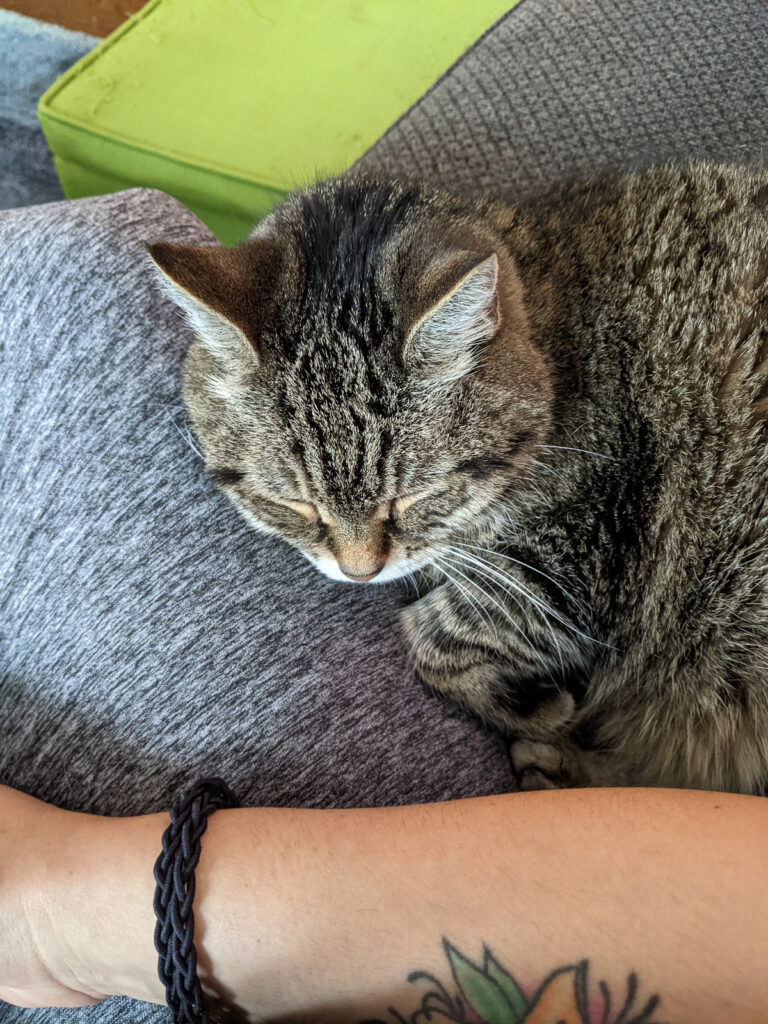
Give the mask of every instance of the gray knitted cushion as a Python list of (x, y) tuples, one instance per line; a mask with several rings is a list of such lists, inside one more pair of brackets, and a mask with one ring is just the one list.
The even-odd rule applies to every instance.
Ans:
[(762, 0), (580, 0), (523, 0), (472, 46), (440, 80), (357, 162), (360, 169), (420, 178), (458, 188), (490, 188), (520, 199), (568, 177), (586, 175), (605, 169), (633, 169), (655, 161), (699, 159), (736, 162), (768, 159), (768, 5)]

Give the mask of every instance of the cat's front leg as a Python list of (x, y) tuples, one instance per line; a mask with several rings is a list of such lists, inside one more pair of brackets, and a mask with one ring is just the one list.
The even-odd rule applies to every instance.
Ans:
[(498, 703), (498, 683), (502, 657), (486, 632), (477, 626), (470, 628), (456, 615), (453, 598), (447, 585), (442, 584), (401, 612), (401, 624), (411, 662), (418, 678), (434, 695), (458, 705), (499, 729), (506, 729), (509, 724)]
[[(550, 625), (545, 641), (517, 605), (513, 610), (463, 601), (461, 591), (448, 582), (439, 586), (404, 610), (401, 621), (412, 663), (418, 676), (431, 692), (459, 705), (505, 733), (541, 744), (552, 744), (567, 735), (576, 710), (576, 701), (565, 680), (573, 677), (564, 663), (565, 654), (573, 649), (567, 637), (557, 638)], [(533, 765), (526, 767), (532, 779)]]

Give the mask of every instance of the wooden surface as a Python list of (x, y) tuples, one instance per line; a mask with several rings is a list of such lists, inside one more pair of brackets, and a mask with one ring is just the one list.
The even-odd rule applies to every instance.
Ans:
[(143, 6), (145, 0), (0, 0), (0, 7), (68, 28), (100, 37), (107, 36), (125, 20)]

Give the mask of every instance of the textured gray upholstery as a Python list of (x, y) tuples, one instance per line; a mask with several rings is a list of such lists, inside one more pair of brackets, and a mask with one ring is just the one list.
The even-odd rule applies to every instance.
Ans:
[[(253, 534), (212, 486), (187, 442), (178, 390), (178, 363), (190, 336), (171, 306), (153, 289), (139, 243), (147, 239), (194, 241), (208, 237), (204, 228), (174, 201), (156, 192), (136, 192), (15, 211), (0, 217), (0, 334), (6, 345), (0, 384), (0, 440), (4, 462), (0, 516), (0, 615), (3, 629), (0, 704), (0, 780), (68, 807), (107, 813), (133, 813), (164, 808), (180, 788), (201, 773), (220, 772), (249, 803), (337, 806), (410, 802), (503, 791), (512, 784), (499, 739), (451, 713), (414, 685), (394, 633), (398, 588), (357, 588), (324, 580), (295, 553)], [(698, 0), (521, 0), (360, 162), (358, 166), (465, 187), (496, 187), (521, 196), (574, 172), (674, 158), (762, 159), (766, 149), (768, 6), (761, 0), (702, 3)], [(115, 998), (83, 1010), (2, 1008), (2, 1024), (167, 1022), (165, 1010)]]
[(360, 169), (428, 180), (461, 189), (490, 188), (520, 199), (571, 176), (585, 176), (604, 169), (633, 169), (655, 161), (701, 159), (740, 163), (768, 160), (768, 4), (763, 0), (523, 0), (472, 46), (356, 164)]

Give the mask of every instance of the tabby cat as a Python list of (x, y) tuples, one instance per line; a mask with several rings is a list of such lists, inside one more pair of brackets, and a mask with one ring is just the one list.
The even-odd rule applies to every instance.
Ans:
[(185, 311), (196, 335), (184, 365), (184, 398), (212, 476), (254, 527), (287, 540), (333, 580), (380, 583), (416, 574), (420, 596), (402, 612), (404, 634), (416, 672), (426, 686), (509, 735), (511, 759), (523, 788), (590, 785), (659, 785), (761, 793), (768, 782), (768, 171), (700, 163), (680, 168), (661, 166), (564, 185), (519, 206), (488, 196), (466, 198), (422, 184), (351, 176), (325, 181), (291, 195), (234, 248), (152, 244), (150, 254), (170, 295)]

